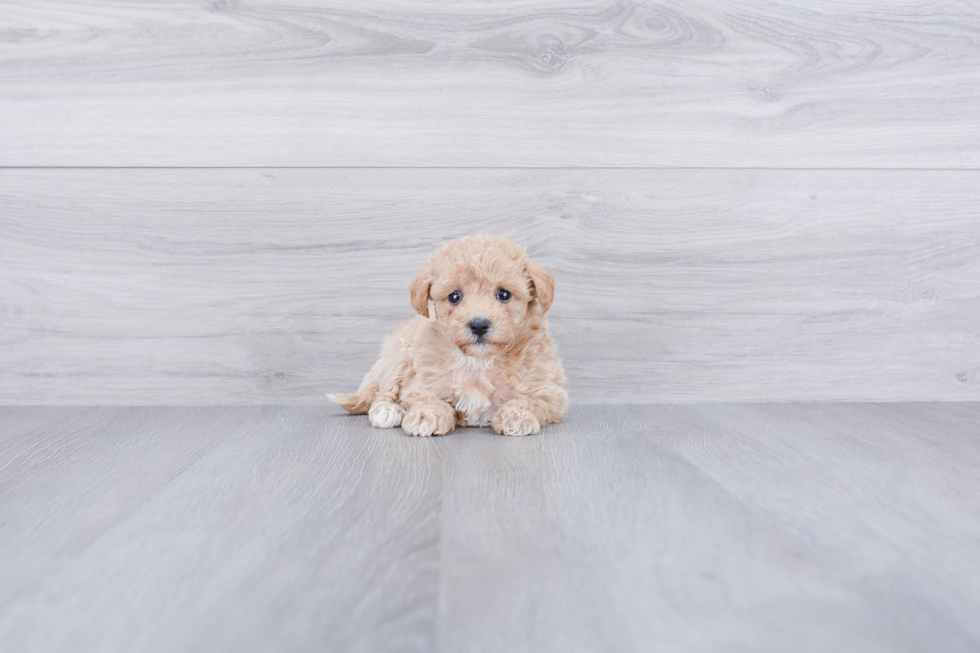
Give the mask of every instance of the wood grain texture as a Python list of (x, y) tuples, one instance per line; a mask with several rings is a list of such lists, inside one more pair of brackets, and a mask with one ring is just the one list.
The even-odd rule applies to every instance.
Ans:
[(968, 652), (980, 647), (980, 560), (980, 404), (936, 404), (575, 406), (566, 421), (530, 438), (505, 438), (484, 429), (464, 429), (444, 438), (418, 439), (368, 427), (365, 418), (343, 416), (337, 408), (0, 408), (0, 642), (21, 653), (72, 649), (79, 652), (224, 651), (717, 651)]
[[(438, 585), (438, 453), (408, 438), (394, 440), (389, 432), (355, 429), (323, 410), (270, 408), (100, 409), (39, 409), (51, 419), (47, 425), (31, 424), (19, 432), (4, 425), (0, 442), (18, 441), (19, 445), (0, 448), (0, 633), (5, 648), (27, 651), (211, 651), (429, 651), (435, 634), (435, 602)], [(2, 416), (24, 422), (33, 414), (7, 408)]]
[(980, 566), (974, 553), (980, 540), (980, 438), (978, 405), (670, 406), (585, 407), (557, 429), (537, 439), (501, 442), (480, 436), (453, 441), (444, 465), (442, 596), (447, 609), (439, 650), (466, 650), (468, 642), (480, 642), (479, 650), (540, 651), (786, 651), (853, 651), (976, 650), (980, 635), (974, 616), (980, 604)]
[(352, 389), (375, 359), (382, 339), (413, 312), (408, 303), (408, 282), (434, 248), (452, 237), (475, 232), (500, 233), (528, 246), (533, 256), (556, 272), (559, 292), (550, 320), (569, 375), (573, 402), (973, 400), (980, 398), (980, 173), (895, 171), (241, 170), (9, 170), (0, 172), (0, 404), (318, 404), (325, 392)]
[(537, 0), (422, 2), (207, 1), (80, 3), (61, 0), (25, 0), (0, 3), (0, 166), (636, 166), (881, 167), (977, 168), (980, 164), (980, 12), (975, 2), (875, 1), (861, 3), (745, 0), (722, 5), (683, 0), (656, 3)]

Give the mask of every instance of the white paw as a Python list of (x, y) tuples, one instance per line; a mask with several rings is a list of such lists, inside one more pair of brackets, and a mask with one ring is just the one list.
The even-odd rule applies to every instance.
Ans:
[(375, 403), (370, 407), (368, 415), (370, 424), (374, 427), (379, 428), (393, 428), (400, 425), (405, 414), (405, 410), (399, 405), (394, 403), (384, 401), (380, 401)]

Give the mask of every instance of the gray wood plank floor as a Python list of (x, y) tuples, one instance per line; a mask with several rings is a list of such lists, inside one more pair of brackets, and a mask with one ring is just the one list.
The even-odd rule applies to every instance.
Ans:
[(734, 3), (532, 0), (433, 2), (214, 0), (79, 2), (64, 0), (20, 0), (0, 5), (0, 166), (499, 166), (980, 167), (980, 14), (977, 3), (882, 0), (848, 3), (825, 0), (742, 0)]
[(486, 232), (513, 237), (556, 274), (559, 287), (550, 320), (577, 400), (604, 402), (980, 400), (980, 171), (540, 170), (113, 170), (1, 170), (0, 184), (0, 403), (73, 404), (321, 404), (325, 392), (353, 389), (376, 358), (381, 340), (413, 312), (408, 301), (409, 280), (437, 246), (460, 234)]
[(438, 439), (412, 439), (325, 407), (0, 408), (0, 643), (9, 651), (365, 651), (977, 651), (980, 634), (980, 404), (951, 404), (673, 405), (574, 406), (567, 421), (531, 438), (510, 439), (472, 428)]

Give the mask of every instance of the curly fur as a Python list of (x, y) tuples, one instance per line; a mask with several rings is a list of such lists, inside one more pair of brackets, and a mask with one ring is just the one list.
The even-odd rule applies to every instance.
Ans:
[[(504, 239), (490, 236), (471, 236), (452, 241), (438, 250), (417, 274), (410, 287), (411, 303), (420, 315), (399, 327), (384, 343), (379, 359), (367, 374), (357, 393), (329, 395), (332, 400), (353, 414), (368, 414), (371, 425), (381, 428), (401, 427), (411, 436), (445, 435), (457, 426), (490, 426), (499, 433), (517, 436), (537, 433), (543, 425), (561, 421), (567, 406), (566, 380), (544, 316), (554, 300), (554, 277), (542, 267), (529, 260), (526, 250)], [(468, 324), (476, 317), (488, 320), (491, 327), (482, 339), (474, 334)], [(461, 291), (463, 299), (453, 306), (448, 297), (455, 291)], [(511, 293), (510, 301), (501, 301), (496, 295), (503, 288)]]

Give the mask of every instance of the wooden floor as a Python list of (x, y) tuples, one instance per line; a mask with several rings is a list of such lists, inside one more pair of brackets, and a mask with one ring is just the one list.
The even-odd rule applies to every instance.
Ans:
[(941, 404), (578, 405), (565, 422), (534, 437), (513, 440), (474, 428), (436, 439), (413, 439), (323, 407), (0, 408), (0, 638), (6, 651), (282, 651), (977, 651), (980, 638), (980, 403)]

